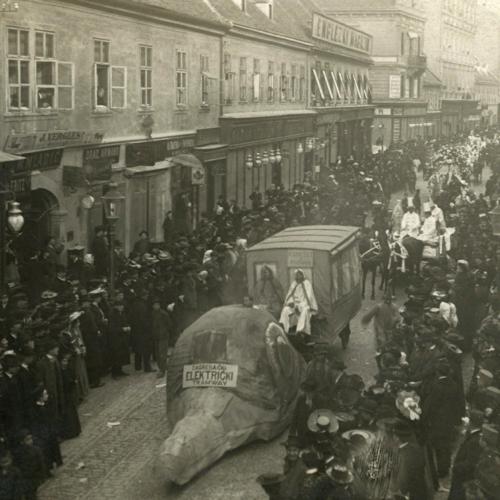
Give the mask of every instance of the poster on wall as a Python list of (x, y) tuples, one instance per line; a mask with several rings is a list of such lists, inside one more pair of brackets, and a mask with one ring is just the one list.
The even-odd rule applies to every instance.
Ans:
[(393, 99), (397, 99), (401, 98), (401, 76), (399, 75), (390, 75), (389, 78), (389, 98)]

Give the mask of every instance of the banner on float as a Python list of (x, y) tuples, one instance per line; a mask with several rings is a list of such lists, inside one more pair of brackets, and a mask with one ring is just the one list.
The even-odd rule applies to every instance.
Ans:
[(233, 388), (237, 386), (238, 370), (238, 365), (215, 363), (202, 363), (198, 364), (184, 365), (183, 372), (183, 381), (182, 388), (203, 387), (218, 387)]

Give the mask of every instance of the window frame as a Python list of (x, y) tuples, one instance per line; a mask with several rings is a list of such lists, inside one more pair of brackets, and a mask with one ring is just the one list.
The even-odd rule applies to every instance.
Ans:
[(272, 61), (268, 61), (267, 84), (267, 102), (272, 104), (275, 100), (275, 69), (274, 62)]
[(209, 107), (209, 75), (208, 77), (209, 69), (209, 56), (204, 54), (200, 54), (200, 63), (201, 85), (201, 107)]
[[(30, 111), (33, 106), (32, 86), (33, 82), (31, 51), (31, 34), (30, 30), (25, 28), (12, 26), (7, 26), (6, 33), (6, 100), (6, 104), (7, 112), (13, 112)], [(10, 45), (9, 36), (10, 32), (16, 32), (16, 53), (10, 51)], [(10, 63), (15, 61), (16, 71), (16, 83), (10, 83)], [(18, 98), (18, 107), (11, 106), (11, 89), (16, 87)], [(27, 41), (26, 46), (27, 50), (26, 54), (21, 54), (21, 33), (27, 34)], [(20, 106), (22, 100), (23, 88), (28, 90), (27, 94), (28, 100), (28, 106)], [(27, 65), (27, 69), (28, 83), (22, 83), (22, 77), (23, 71), (22, 69), (23, 63)]]
[(248, 85), (247, 62), (247, 57), (240, 57), (239, 66), (239, 101), (243, 103), (248, 102)]
[(307, 92), (306, 91), (306, 78), (305, 76), (306, 72), (305, 65), (300, 65), (299, 88), (299, 101), (303, 103), (306, 99)]
[[(57, 95), (57, 110), (73, 110), (75, 106), (75, 78), (74, 63), (70, 62), (62, 61), (57, 61), (56, 71)], [(71, 84), (59, 84), (60, 70), (60, 65), (67, 65), (70, 67), (71, 75)], [(61, 94), (60, 89), (68, 89), (69, 87), (71, 94), (71, 107), (67, 108), (60, 105), (60, 96)]]
[[(179, 108), (185, 108), (188, 104), (188, 91), (189, 87), (188, 76), (187, 50), (177, 48), (175, 52), (176, 52), (176, 57), (175, 84), (176, 94), (175, 98), (176, 102), (176, 106)], [(184, 85), (179, 85), (179, 77), (181, 78), (181, 82)], [(179, 60), (179, 56), (181, 57)]]
[[(109, 82), (110, 88), (110, 109), (127, 109), (127, 66), (110, 66), (110, 78)], [(113, 99), (113, 90), (119, 90), (123, 91), (123, 106), (118, 106), (114, 104)], [(113, 72), (117, 70), (123, 70), (123, 86), (118, 85), (114, 85)]]
[[(145, 109), (149, 109), (153, 107), (153, 83), (152, 79), (153, 75), (153, 48), (151, 45), (143, 44), (139, 44), (139, 99), (141, 108)], [(144, 52), (144, 58), (142, 57)], [(144, 80), (142, 79), (144, 74)], [(142, 85), (144, 81), (145, 85)]]

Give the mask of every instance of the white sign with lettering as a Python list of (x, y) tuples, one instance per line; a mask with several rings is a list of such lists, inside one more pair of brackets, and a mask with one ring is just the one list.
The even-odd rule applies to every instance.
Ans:
[(397, 99), (401, 98), (401, 76), (399, 75), (390, 75), (389, 78), (389, 98), (393, 99)]
[(288, 250), (288, 268), (313, 268), (313, 251), (309, 250)]
[(224, 387), (233, 388), (237, 386), (238, 370), (238, 366), (236, 365), (217, 363), (202, 363), (196, 364), (184, 365), (183, 372), (183, 381), (182, 388), (203, 387)]

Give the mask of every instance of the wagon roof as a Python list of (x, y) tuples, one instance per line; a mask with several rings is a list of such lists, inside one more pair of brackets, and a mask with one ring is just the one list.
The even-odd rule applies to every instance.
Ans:
[(347, 246), (355, 240), (360, 228), (351, 226), (317, 225), (318, 226), (301, 226), (288, 228), (251, 247), (248, 252), (265, 250), (284, 249), (296, 249), (315, 250), (331, 252), (338, 251)]

